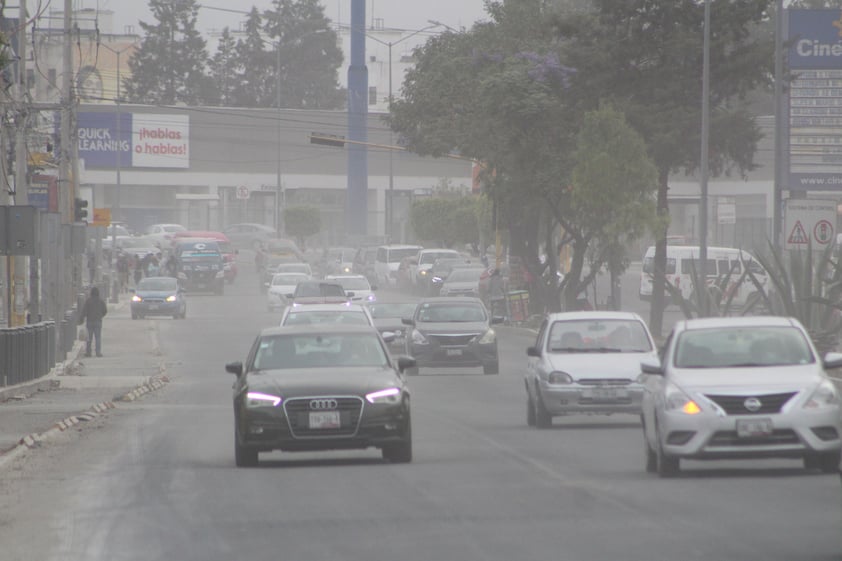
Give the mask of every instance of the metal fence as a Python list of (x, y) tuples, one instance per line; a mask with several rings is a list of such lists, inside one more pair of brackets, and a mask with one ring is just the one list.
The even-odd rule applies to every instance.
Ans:
[(72, 350), (76, 336), (76, 309), (66, 311), (63, 319), (59, 321), (45, 321), (16, 327), (0, 328), (0, 387), (12, 386), (37, 379), (48, 374), (57, 363), (66, 360), (68, 352)]

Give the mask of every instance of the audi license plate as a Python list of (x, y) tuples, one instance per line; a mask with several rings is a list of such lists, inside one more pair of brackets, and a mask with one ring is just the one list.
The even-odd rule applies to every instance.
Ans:
[(321, 411), (317, 412), (311, 411), (309, 414), (309, 429), (336, 429), (341, 428), (340, 417), (340, 411)]
[(449, 356), (461, 356), (462, 354), (462, 349), (447, 349), (446, 351), (446, 355)]
[(737, 419), (736, 424), (737, 434), (739, 438), (765, 437), (771, 435), (773, 431), (772, 418), (757, 418), (755, 419)]

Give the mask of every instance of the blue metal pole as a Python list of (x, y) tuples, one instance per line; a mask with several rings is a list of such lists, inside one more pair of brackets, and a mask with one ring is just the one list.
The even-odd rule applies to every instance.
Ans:
[[(351, 0), (351, 56), (348, 74), (348, 136), (350, 141), (367, 142), (366, 120), (368, 103), (368, 78), (365, 60), (365, 0)], [(345, 212), (346, 234), (362, 236), (367, 235), (367, 199), (368, 191), (367, 146), (360, 144), (349, 144), (347, 149), (348, 159), (347, 169), (348, 177)]]

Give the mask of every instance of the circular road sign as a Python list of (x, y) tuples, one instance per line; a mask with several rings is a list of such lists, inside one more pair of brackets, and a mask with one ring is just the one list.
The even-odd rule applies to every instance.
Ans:
[(826, 245), (832, 241), (833, 237), (833, 225), (827, 220), (819, 220), (815, 225), (813, 234), (816, 242), (823, 245)]
[(238, 186), (236, 189), (236, 197), (239, 199), (249, 199), (250, 193), (250, 189), (246, 186)]

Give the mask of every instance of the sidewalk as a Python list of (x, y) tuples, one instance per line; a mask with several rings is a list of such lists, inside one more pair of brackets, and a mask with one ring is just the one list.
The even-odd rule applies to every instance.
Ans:
[(84, 342), (77, 341), (66, 362), (57, 365), (49, 375), (39, 380), (7, 388), (0, 388), (0, 467), (28, 448), (33, 448), (56, 432), (106, 413), (110, 409), (137, 398), (143, 393), (160, 388), (166, 380), (164, 363), (159, 351), (157, 325), (156, 321), (131, 321), (128, 303), (124, 301), (119, 304), (110, 306), (103, 327), (102, 357), (84, 358)]

